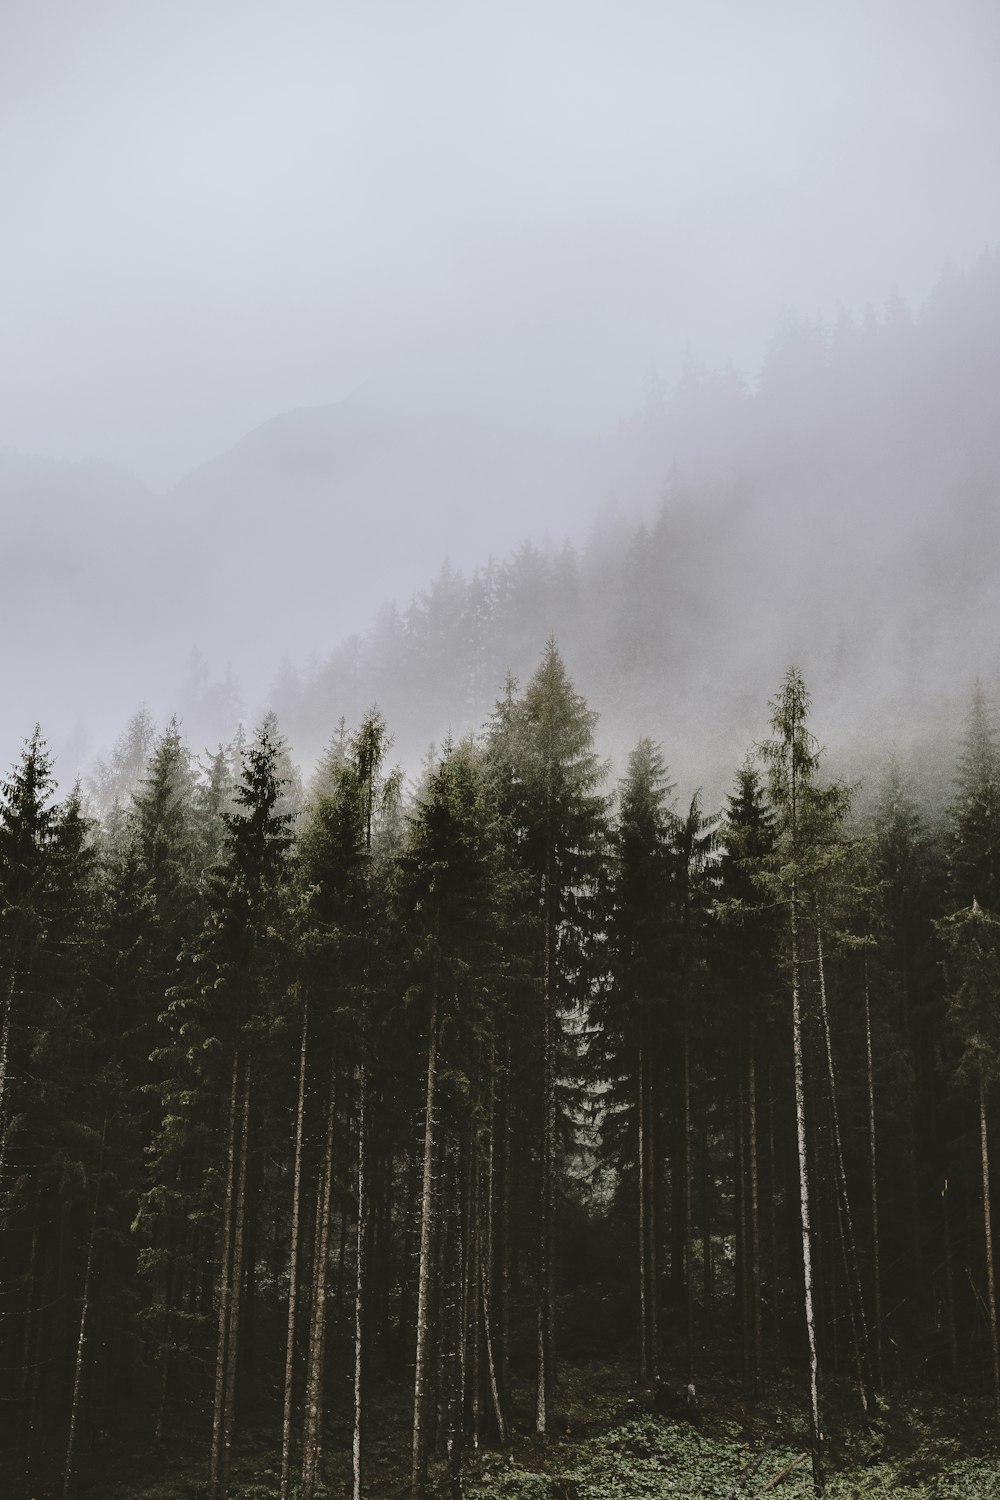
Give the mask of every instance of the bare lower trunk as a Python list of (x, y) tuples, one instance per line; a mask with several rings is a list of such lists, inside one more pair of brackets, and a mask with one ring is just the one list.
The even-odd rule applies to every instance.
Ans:
[(494, 1218), (493, 1187), (494, 1180), (495, 1064), (494, 1050), (491, 1046), (490, 1108), (489, 1113), (490, 1125), (487, 1162), (484, 1169), (485, 1199), (481, 1214), (480, 1229), (481, 1246), (480, 1290), (484, 1347), (487, 1376), (499, 1443), (506, 1444), (509, 1438), (509, 1431), (505, 1412), (503, 1395), (498, 1376), (495, 1354), (493, 1325), (492, 1284), (494, 1261), (493, 1226)]
[(468, 1233), (469, 1238), (466, 1305), (466, 1326), (468, 1330), (468, 1389), (471, 1418), (471, 1437), (473, 1452), (478, 1450), (481, 1438), (482, 1345), (481, 1300), (479, 1291), (483, 1248), (481, 1238), (481, 1175), (477, 1134), (473, 1131), (469, 1152), (470, 1198)]
[(744, 1393), (748, 1392), (751, 1384), (750, 1328), (748, 1278), (748, 1233), (747, 1182), (745, 1127), (745, 1108), (742, 1048), (737, 1060), (737, 1094), (734, 1136), (734, 1167), (736, 1210), (736, 1250), (734, 1290), (738, 1306), (741, 1336), (742, 1380)]
[(336, 1114), (336, 1054), (331, 1050), (326, 1111), (324, 1147), (317, 1190), (316, 1224), (312, 1286), (312, 1304), (308, 1347), (302, 1463), (302, 1500), (311, 1500), (318, 1480), (321, 1447), (329, 1238), (334, 1162), (334, 1141)]
[(873, 1265), (872, 1263), (875, 1384), (879, 1391), (884, 1387), (882, 1334), (882, 1318), (877, 1151), (872, 1031), (867, 955), (864, 961), (864, 998), (866, 1057), (866, 1073), (868, 1100), (868, 1123)]
[(367, 1181), (367, 1103), (368, 1081), (366, 1067), (363, 1063), (359, 1071), (358, 1096), (357, 1217), (357, 1267), (355, 1297), (355, 1322), (354, 1415), (352, 1450), (352, 1500), (361, 1500), (363, 1478), (366, 1357), (367, 1269), (368, 1186)]
[(498, 1379), (505, 1408), (510, 1406), (510, 1333), (511, 1235), (512, 1124), (511, 1115), (511, 1042), (507, 1040), (503, 1090), (501, 1157), (499, 1275), (500, 1302), (499, 1313), (499, 1346)]
[(823, 1482), (818, 1380), (818, 1360), (814, 1306), (809, 1169), (807, 1147), (803, 1040), (802, 1031), (797, 881), (793, 880), (790, 908), (791, 929), (793, 1050), (795, 1106), (803, 1269), (804, 1308), (809, 1356), (810, 1414), (814, 1491), (822, 1495)]
[(949, 1352), (950, 1366), (953, 1377), (957, 1380), (959, 1372), (959, 1358), (956, 1321), (950, 1201), (948, 1195), (948, 1181), (946, 1177), (942, 1182), (941, 1197), (941, 1206), (944, 1244), (946, 1312), (949, 1341)]
[(691, 1157), (690, 1072), (689, 1027), (685, 1017), (682, 1046), (682, 1116), (683, 1162), (684, 1240), (684, 1278), (685, 1296), (687, 1384), (692, 1386), (694, 1382), (694, 1293), (692, 1267), (693, 1235), (692, 1165)]
[(549, 911), (550, 893), (550, 878), (547, 872), (545, 886), (545, 942), (543, 988), (543, 1078), (538, 1293), (537, 1308), (537, 1364), (536, 1431), (543, 1436), (547, 1430), (549, 1393), (553, 1380), (554, 1351), (552, 1345), (554, 1326), (554, 1268), (550, 1263), (553, 1249), (554, 1223), (555, 1041), (555, 1020), (552, 990), (553, 977), (551, 920)]
[(818, 907), (816, 913), (816, 933), (820, 1008), (824, 1037), (828, 1083), (830, 1093), (836, 1172), (845, 1254), (847, 1281), (846, 1287), (851, 1317), (852, 1336), (856, 1328), (858, 1377), (862, 1406), (866, 1414), (874, 1409), (874, 1395), (871, 1384), (871, 1370), (868, 1333), (863, 1300), (862, 1282), (844, 1161), (830, 1023), (827, 1003), (822, 928)]
[(770, 1061), (767, 1068), (768, 1086), (768, 1164), (770, 1253), (771, 1299), (774, 1347), (773, 1351), (775, 1372), (780, 1367), (782, 1343), (781, 1332), (781, 1307), (779, 1261), (779, 1242), (777, 1224), (778, 1181), (774, 1134), (774, 1108), (773, 1085)]
[(2, 1185), (5, 1173), (9, 1118), (8, 1094), (9, 1088), (9, 1056), (18, 971), (19, 936), (15, 927), (9, 959), (10, 970), (4, 1001), (2, 1020), (0, 1024), (0, 1185)]
[(751, 1323), (753, 1339), (753, 1393), (756, 1398), (760, 1395), (762, 1379), (762, 1320), (760, 1248), (758, 1142), (756, 1061), (754, 1041), (752, 1037), (748, 1060), (748, 1141), (749, 1163), (749, 1285), (751, 1308)]
[(280, 1486), (280, 1500), (288, 1500), (290, 1481), (292, 1412), (293, 1402), (295, 1336), (298, 1287), (298, 1270), (301, 1198), (301, 1179), (305, 1088), (308, 1048), (308, 1018), (309, 1004), (307, 995), (304, 1000), (296, 1113), (293, 1173), (293, 1186), (289, 1257), (289, 1291), (282, 1428), (282, 1452)]
[(990, 1169), (985, 1084), (981, 1071), (979, 1077), (979, 1100), (984, 1232), (986, 1256), (986, 1275), (991, 1344), (995, 1414), (996, 1421), (1000, 1425), (1000, 1344), (998, 1340), (998, 1324), (992, 1237)]
[(413, 1422), (411, 1453), (411, 1500), (422, 1500), (426, 1476), (426, 1427), (428, 1359), (430, 1335), (429, 1317), (434, 1226), (433, 1220), (434, 1116), (437, 1058), (438, 979), (435, 971), (431, 1002), (425, 1099), (425, 1117), (421, 1203), (421, 1214)]
[(647, 1046), (646, 1065), (646, 1127), (645, 1136), (646, 1164), (645, 1179), (647, 1202), (645, 1218), (648, 1244), (647, 1253), (647, 1291), (648, 1343), (647, 1354), (650, 1378), (654, 1381), (658, 1379), (659, 1370), (658, 1315), (659, 1308), (658, 1285), (657, 1190), (657, 1145), (655, 1099), (654, 1050), (651, 1044)]
[(26, 1400), (30, 1380), (32, 1339), (36, 1314), (35, 1304), (36, 1282), (36, 1273), (39, 1245), (39, 1191), (35, 1188), (32, 1233), (28, 1270), (26, 1279), (24, 1305), (25, 1309), (24, 1331), (23, 1332), (20, 1388), (22, 1400)]
[(646, 1072), (645, 1049), (640, 1039), (638, 1059), (638, 1107), (637, 1111), (638, 1131), (637, 1153), (638, 1173), (639, 1299), (640, 1331), (639, 1366), (639, 1377), (641, 1382), (646, 1382), (649, 1375), (648, 1348), (647, 1265), (647, 1226), (646, 1221), (647, 1199), (646, 1172)]
[(246, 1237), (246, 1214), (252, 1072), (249, 1055), (245, 1061), (236, 1200), (234, 1209), (232, 1291), (229, 1303), (229, 1330), (227, 1339), (223, 1439), (220, 1473), (220, 1500), (227, 1500), (235, 1417), (235, 1400)]
[(229, 1306), (232, 1293), (231, 1265), (232, 1259), (233, 1217), (236, 1177), (236, 1141), (240, 1062), (240, 1056), (238, 1048), (233, 1057), (227, 1144), (227, 1159), (219, 1281), (219, 1304), (209, 1487), (209, 1500), (219, 1500), (224, 1419), (226, 1355), (226, 1347), (229, 1324)]
[(714, 1222), (711, 1177), (709, 1117), (707, 1107), (702, 1110), (700, 1140), (700, 1162), (701, 1180), (700, 1197), (702, 1216), (702, 1278), (703, 1320), (706, 1329), (712, 1329), (714, 1322), (714, 1264), (712, 1236)]
[[(91, 1295), (92, 1275), (100, 1193), (100, 1175), (98, 1175), (92, 1212), (81, 1304), (68, 1435), (62, 1487), (62, 1500), (68, 1500), (72, 1485), (75, 1442), (78, 1423)], [(107, 1120), (105, 1116), (102, 1132), (98, 1172), (102, 1169)]]
[(154, 1429), (154, 1441), (159, 1445), (163, 1439), (168, 1401), (173, 1335), (173, 1312), (176, 1298), (178, 1304), (181, 1299), (176, 1287), (177, 1277), (176, 1272), (177, 1252), (175, 1222), (171, 1218), (167, 1236), (167, 1266), (163, 1302), (163, 1320), (162, 1343), (160, 1354), (160, 1380), (157, 1412)]

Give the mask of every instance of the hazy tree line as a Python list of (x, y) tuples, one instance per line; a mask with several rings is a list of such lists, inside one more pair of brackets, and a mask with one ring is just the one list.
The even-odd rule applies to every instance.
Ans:
[[(555, 632), (582, 692), (601, 708), (604, 736), (621, 757), (650, 724), (671, 725), (686, 778), (724, 786), (733, 745), (740, 746), (791, 653), (801, 662), (818, 697), (835, 705), (841, 744), (889, 736), (933, 742), (934, 776), (948, 775), (939, 706), (976, 672), (994, 673), (993, 641), (980, 625), (1000, 604), (992, 560), (1000, 546), (1000, 452), (996, 400), (1000, 371), (1000, 259), (989, 253), (967, 273), (947, 272), (923, 308), (911, 312), (898, 296), (855, 317), (845, 310), (830, 326), (788, 314), (779, 326), (754, 386), (731, 370), (710, 371), (693, 356), (670, 387), (651, 373), (642, 412), (607, 448), (606, 471), (616, 477), (606, 507), (590, 534), (565, 543), (536, 540), (468, 571), (449, 564), (413, 599), (383, 606), (372, 626), (312, 664), (286, 662), (271, 685), (270, 703), (300, 755), (315, 756), (328, 736), (331, 713), (357, 723), (372, 698), (381, 704), (407, 764), (450, 725), (457, 734), (479, 728), (506, 669), (530, 676), (539, 640)], [(190, 682), (185, 722), (235, 725), (233, 683)], [(726, 752), (707, 766), (708, 740), (722, 742)], [(696, 718), (703, 742), (686, 727)]]
[(851, 813), (852, 788), (824, 777), (802, 677), (791, 669), (771, 703), (769, 739), (751, 749), (720, 812), (676, 803), (662, 747), (643, 738), (616, 789), (593, 749), (594, 719), (551, 642), (525, 689), (510, 679), (482, 734), (432, 752), (411, 795), (389, 765), (390, 737), (377, 709), (336, 733), (304, 791), (274, 721), (197, 763), (174, 722), (160, 733), (140, 714), (103, 773), (104, 817), (89, 816), (79, 788), (57, 801), (52, 762), (37, 730), (3, 784), (0, 802), (0, 1367), (5, 1493), (26, 1497), (103, 1493), (130, 1453), (201, 1449), (210, 1500), (229, 1494), (242, 1433), (271, 1433), (275, 1493), (318, 1496), (329, 1472), (375, 1494), (365, 1468), (384, 1389), (410, 1413), (413, 1500), (433, 1481), (459, 1493), (469, 1450), (558, 1424), (561, 1363), (584, 1356), (633, 1361), (638, 1380), (696, 1390), (717, 1368), (739, 1368), (748, 1398), (792, 1370), (811, 1411), (816, 1484), (822, 1481), (825, 1391), (854, 1386), (859, 1420), (889, 1382), (992, 1383), (1000, 1420), (1000, 1379), (990, 1213), (992, 1093), (1000, 1063), (1000, 759), (990, 709), (976, 689), (939, 835), (929, 833), (899, 767), (889, 766), (864, 823)]

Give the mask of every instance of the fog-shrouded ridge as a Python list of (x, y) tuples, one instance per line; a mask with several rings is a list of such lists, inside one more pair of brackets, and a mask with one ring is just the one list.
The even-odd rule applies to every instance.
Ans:
[[(516, 439), (485, 443), (470, 424), (440, 433), (449, 414), (431, 399), (368, 386), (341, 404), (279, 416), (164, 496), (154, 496), (111, 469), (48, 465), (6, 454), (3, 483), (31, 500), (8, 558), (6, 604), (34, 624), (8, 669), (6, 749), (39, 717), (72, 768), (104, 748), (140, 700), (161, 720), (176, 711), (194, 745), (215, 743), (270, 704), (304, 764), (319, 754), (341, 716), (354, 723), (374, 699), (383, 707), (404, 763), (415, 767), (430, 741), (483, 724), (510, 670), (524, 681), (551, 632), (602, 722), (601, 745), (619, 761), (640, 733), (663, 738), (677, 777), (719, 795), (748, 744), (761, 734), (766, 700), (790, 658), (807, 672), (834, 751), (849, 767), (895, 743), (924, 780), (936, 778), (973, 677), (996, 681), (1000, 465), (1000, 265), (991, 254), (966, 273), (949, 272), (917, 313), (898, 298), (827, 328), (789, 315), (777, 330), (754, 388), (731, 370), (708, 371), (691, 358), (670, 388), (650, 370), (640, 412), (616, 433), (574, 450)], [(565, 535), (538, 535), (550, 490), (593, 517)], [(47, 504), (70, 517), (55, 543), (45, 543)], [(73, 744), (68, 706), (91, 736)], [(481, 549), (485, 500), (494, 552)], [(39, 676), (41, 656), (60, 668)]]
[(449, 726), (456, 732), (483, 722), (508, 668), (523, 679), (531, 672), (546, 634), (554, 630), (580, 687), (602, 717), (604, 746), (620, 762), (641, 733), (662, 736), (679, 777), (720, 797), (736, 760), (763, 729), (767, 699), (791, 658), (808, 674), (837, 759), (856, 771), (894, 742), (924, 783), (941, 781), (973, 677), (997, 684), (1000, 577), (1000, 263), (989, 254), (968, 274), (948, 273), (916, 316), (898, 299), (827, 328), (789, 316), (777, 330), (754, 391), (732, 371), (709, 372), (691, 360), (668, 398), (651, 376), (645, 410), (603, 455), (622, 478), (621, 499), (576, 546), (522, 547), (500, 564), (486, 564), (465, 577), (448, 565), (407, 609), (385, 608), (364, 640), (349, 640), (316, 669), (281, 673), (271, 696), (296, 744), (313, 752), (336, 705), (353, 718), (374, 695), (396, 725), (407, 757)]

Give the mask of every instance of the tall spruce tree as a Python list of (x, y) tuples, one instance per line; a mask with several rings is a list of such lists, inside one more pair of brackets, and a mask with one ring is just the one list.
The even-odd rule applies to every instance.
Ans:
[(599, 967), (600, 906), (606, 863), (606, 801), (599, 789), (607, 773), (592, 747), (596, 717), (573, 687), (554, 641), (550, 639), (541, 663), (519, 701), (502, 703), (494, 720), (490, 754), (509, 770), (504, 779), (508, 806), (500, 805), (513, 838), (511, 852), (527, 879), (525, 917), (531, 923), (530, 966), (539, 1007), (536, 1022), (541, 1077), (536, 1120), (539, 1175), (536, 1430), (545, 1434), (556, 1369), (557, 1210), (562, 1172), (560, 1089), (577, 1060), (567, 1018), (589, 1005)]
[(970, 906), (974, 899), (990, 913), (1000, 914), (1000, 761), (995, 724), (981, 684), (977, 682), (968, 711), (956, 782), (956, 795), (952, 811), (949, 859), (953, 902), (958, 909)]
[[(766, 892), (766, 877), (772, 861), (776, 834), (774, 815), (768, 806), (759, 770), (750, 759), (738, 771), (720, 832), (719, 897), (715, 913), (723, 923), (721, 955), (728, 1004), (723, 1005), (724, 1016), (732, 1018), (736, 1042), (737, 1098), (743, 1102), (735, 1134), (734, 1179), (737, 1208), (737, 1300), (741, 1315), (744, 1356), (744, 1382), (755, 1396), (761, 1394), (763, 1347), (759, 1100), (763, 1058), (770, 1058), (773, 1035), (777, 931), (773, 905)], [(772, 1235), (771, 1304), (777, 1310), (778, 1292), (775, 1247)]]
[[(480, 1386), (488, 1386), (497, 1435), (506, 1435), (507, 1420), (498, 1381), (492, 1308), (492, 1217), (490, 1213), (499, 1007), (502, 1002), (502, 926), (505, 895), (498, 846), (498, 828), (479, 754), (467, 741), (447, 751), (419, 797), (404, 862), (404, 901), (413, 908), (410, 1000), (421, 1006), (426, 1018), (426, 1059), (411, 1480), (413, 1500), (423, 1496), (426, 1474), (432, 1338), (447, 1344), (445, 1389), (438, 1398), (447, 1413), (447, 1443), (453, 1489), (460, 1489), (465, 1430), (470, 1417), (473, 1441), (478, 1441)], [(457, 1257), (442, 1254), (455, 1204), (462, 1206), (465, 1230)], [(455, 1325), (463, 1308), (465, 1328)]]
[(227, 1100), (222, 1126), (224, 1157), (206, 1162), (211, 1193), (221, 1196), (221, 1222), (218, 1227), (217, 1329), (209, 1483), (210, 1500), (226, 1500), (234, 1436), (241, 1322), (246, 1284), (248, 1182), (253, 1167), (254, 1075), (265, 1059), (274, 1024), (283, 1011), (288, 980), (287, 962), (290, 814), (282, 810), (279, 765), (282, 748), (273, 717), (268, 717), (245, 752), (232, 810), (224, 815), (226, 832), (223, 856), (206, 878), (204, 924), (187, 950), (180, 984), (171, 992), (164, 1016), (165, 1026), (181, 1039), (176, 1055), (195, 1068), (195, 1094)]
[(610, 983), (595, 1013), (605, 1084), (603, 1134), (605, 1156), (635, 1204), (638, 1281), (639, 1374), (642, 1381), (657, 1379), (659, 1353), (659, 1193), (665, 1149), (661, 1134), (665, 1073), (669, 1060), (667, 1020), (672, 988), (672, 939), (675, 922), (675, 816), (671, 808), (672, 788), (661, 749), (646, 737), (632, 750), (620, 789), (619, 812), (613, 837), (608, 937)]
[[(369, 1277), (371, 1241), (371, 1146), (375, 1138), (380, 1162), (387, 1159), (378, 1133), (390, 1111), (391, 1086), (377, 1066), (390, 1011), (389, 975), (395, 952), (388, 921), (395, 857), (395, 812), (399, 794), (399, 776), (386, 773), (385, 761), (391, 743), (381, 713), (373, 707), (345, 745), (342, 733), (326, 758), (325, 787), (304, 822), (301, 840), (301, 869), (304, 892), (303, 980), (310, 1008), (324, 1096), (321, 1158), (317, 1183), (311, 1312), (307, 1351), (302, 1460), (302, 1494), (308, 1500), (319, 1483), (322, 1447), (324, 1362), (329, 1239), (334, 1181), (335, 1128), (338, 1111), (338, 1083), (349, 1092), (354, 1112), (356, 1223), (355, 1259), (353, 1489), (359, 1496), (363, 1480), (368, 1367), (372, 1332)], [(373, 1123), (372, 1101), (387, 1102)]]
[(796, 1135), (803, 1276), (803, 1309), (809, 1357), (809, 1401), (812, 1447), (813, 1484), (817, 1496), (823, 1491), (822, 1431), (819, 1398), (819, 1362), (816, 1327), (813, 1240), (813, 1204), (806, 1109), (806, 1083), (802, 1004), (803, 936), (802, 888), (807, 856), (803, 825), (803, 805), (807, 789), (819, 763), (818, 744), (807, 727), (810, 698), (799, 669), (790, 667), (771, 706), (771, 726), (774, 738), (762, 748), (769, 771), (769, 791), (777, 822), (775, 887), (787, 913), (788, 968), (790, 981)]

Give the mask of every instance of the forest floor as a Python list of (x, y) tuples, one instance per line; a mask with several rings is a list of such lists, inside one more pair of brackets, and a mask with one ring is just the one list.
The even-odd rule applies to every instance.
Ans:
[[(656, 1392), (638, 1387), (631, 1369), (621, 1364), (579, 1363), (562, 1367), (554, 1430), (543, 1440), (530, 1433), (530, 1391), (514, 1391), (518, 1428), (508, 1449), (485, 1449), (467, 1458), (464, 1479), (465, 1500), (726, 1500), (736, 1485), (737, 1500), (813, 1500), (807, 1425), (802, 1393), (785, 1380), (771, 1385), (760, 1402), (747, 1401), (738, 1381), (715, 1374), (699, 1391), (700, 1427), (658, 1413)], [(827, 1391), (826, 1495), (832, 1500), (1000, 1500), (1000, 1443), (985, 1394), (907, 1393), (886, 1398), (874, 1423), (858, 1423), (852, 1391)], [(403, 1500), (408, 1494), (409, 1410), (405, 1383), (387, 1380), (373, 1392), (366, 1494), (374, 1500)], [(91, 1500), (196, 1500), (205, 1494), (204, 1455), (174, 1454), (150, 1483), (119, 1477), (87, 1495)], [(274, 1500), (278, 1493), (278, 1432), (259, 1429), (242, 1443), (230, 1488), (231, 1500)], [(350, 1437), (345, 1399), (344, 1419), (327, 1430), (325, 1498), (350, 1494)], [(435, 1497), (452, 1494), (443, 1463), (432, 1463), (428, 1494)]]

